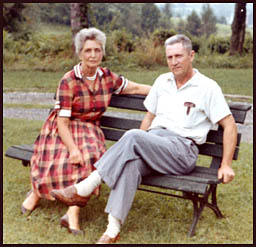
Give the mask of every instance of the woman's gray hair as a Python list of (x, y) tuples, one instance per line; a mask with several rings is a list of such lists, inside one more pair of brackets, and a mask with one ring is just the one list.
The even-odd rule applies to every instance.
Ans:
[(173, 36), (172, 36), (165, 41), (165, 49), (168, 45), (172, 45), (176, 43), (182, 43), (183, 46), (189, 53), (192, 49), (192, 43), (190, 39), (186, 36), (184, 35), (178, 34)]
[(95, 40), (99, 42), (101, 44), (104, 55), (105, 55), (105, 51), (106, 37), (105, 33), (104, 33), (96, 28), (83, 28), (85, 29), (81, 29), (75, 36), (74, 42), (75, 46), (76, 53), (78, 56), (80, 52), (83, 48), (84, 44), (87, 40)]

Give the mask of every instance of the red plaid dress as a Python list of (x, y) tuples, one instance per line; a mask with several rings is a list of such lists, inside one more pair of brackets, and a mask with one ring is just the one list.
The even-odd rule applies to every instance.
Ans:
[[(50, 193), (52, 189), (62, 189), (66, 187), (77, 183), (87, 177), (95, 169), (93, 165), (102, 155), (106, 151), (104, 135), (99, 125), (99, 120), (109, 104), (112, 94), (121, 92), (128, 82), (123, 76), (119, 76), (104, 68), (98, 68), (97, 76), (94, 82), (86, 80), (82, 75), (80, 70), (80, 66), (76, 65), (73, 70), (65, 74), (61, 81), (57, 90), (57, 95), (55, 108), (50, 114), (44, 124), (39, 135), (34, 144), (34, 152), (31, 161), (31, 180), (34, 191), (41, 197), (52, 200)], [(57, 120), (57, 115), (62, 116), (70, 117), (70, 124), (69, 128), (75, 143), (83, 155), (84, 164), (80, 165), (70, 163), (68, 150), (58, 133)], [(99, 195), (99, 186), (93, 193)]]

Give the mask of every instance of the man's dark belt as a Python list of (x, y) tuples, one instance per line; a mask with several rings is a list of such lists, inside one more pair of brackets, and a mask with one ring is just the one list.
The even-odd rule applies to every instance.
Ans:
[[(196, 143), (192, 138), (186, 137), (185, 138), (189, 140), (191, 140), (196, 146)], [(162, 126), (158, 126), (158, 128), (164, 129), (168, 129), (166, 127)]]

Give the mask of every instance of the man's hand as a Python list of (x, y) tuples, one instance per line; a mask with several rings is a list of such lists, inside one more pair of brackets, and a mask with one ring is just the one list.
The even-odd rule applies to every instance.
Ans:
[(233, 156), (234, 154), (237, 141), (237, 128), (235, 122), (235, 121), (232, 115), (227, 116), (218, 122), (223, 127), (224, 131), (223, 132), (223, 156), (221, 165), (218, 171), (218, 179), (222, 179), (224, 184), (228, 183), (232, 181), (235, 175), (234, 171), (231, 167)]
[(230, 166), (226, 165), (222, 165), (218, 170), (218, 179), (223, 179), (223, 183), (225, 184), (231, 182), (233, 179), (235, 175), (234, 171), (233, 170)]

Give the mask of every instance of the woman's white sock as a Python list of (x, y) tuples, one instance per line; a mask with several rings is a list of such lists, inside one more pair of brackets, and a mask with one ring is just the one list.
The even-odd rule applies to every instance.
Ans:
[(92, 172), (88, 177), (77, 184), (73, 185), (75, 186), (77, 190), (77, 194), (84, 197), (89, 196), (98, 185), (100, 185), (102, 180), (97, 170), (96, 170)]
[(107, 229), (104, 234), (108, 235), (111, 238), (115, 238), (118, 234), (120, 231), (121, 224), (120, 220), (116, 218), (110, 214), (108, 216), (108, 220), (109, 222), (107, 228)]

